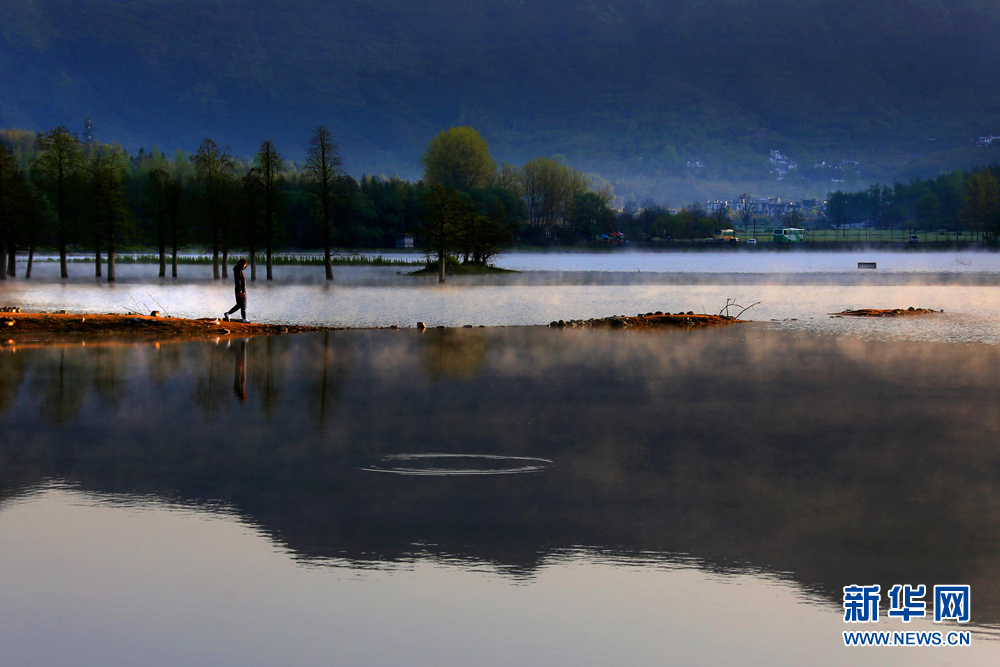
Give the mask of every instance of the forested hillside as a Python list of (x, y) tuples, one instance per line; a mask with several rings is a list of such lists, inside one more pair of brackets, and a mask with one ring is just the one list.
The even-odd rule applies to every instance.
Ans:
[[(617, 192), (710, 194), (712, 184), (810, 188), (822, 194), (835, 179), (851, 183), (935, 174), (941, 169), (992, 161), (994, 148), (977, 149), (974, 139), (1000, 133), (1000, 3), (987, 0), (432, 0), (416, 3), (399, 0), (119, 0), (5, 0), (0, 6), (0, 126), (40, 130), (62, 124), (81, 128), (85, 116), (93, 117), (97, 139), (123, 141), (126, 147), (194, 148), (207, 136), (248, 156), (265, 136), (294, 158), (301, 157), (310, 128), (324, 122), (337, 134), (349, 171), (416, 176), (420, 152), (434, 134), (449, 125), (472, 125), (485, 136), (499, 159), (519, 163), (539, 155), (565, 155), (572, 164), (617, 183)], [(779, 184), (771, 150), (779, 150), (797, 165)]]

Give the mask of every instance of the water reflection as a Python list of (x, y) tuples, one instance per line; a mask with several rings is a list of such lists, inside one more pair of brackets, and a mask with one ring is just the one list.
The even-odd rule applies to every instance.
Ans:
[[(852, 583), (968, 583), (974, 587), (974, 623), (1000, 624), (1000, 485), (998, 347), (818, 338), (751, 325), (714, 331), (621, 333), (538, 329), (346, 332), (242, 341), (151, 346), (46, 348), (0, 354), (0, 496), (18, 494), (56, 477), (91, 492), (162, 497), (196, 503), (225, 503), (303, 561), (367, 565), (440, 559), (512, 569), (530, 576), (563, 552), (611, 553), (622, 563), (681, 559), (716, 572), (780, 572), (832, 608), (839, 608), (843, 586)], [(504, 457), (508, 460), (553, 461), (531, 475), (379, 475), (363, 470), (400, 457)]]
[(248, 338), (243, 338), (236, 345), (234, 380), (233, 390), (235, 396), (239, 399), (241, 403), (245, 403), (247, 399), (246, 384), (246, 353)]
[(478, 375), (486, 359), (488, 340), (486, 334), (452, 329), (434, 329), (424, 333), (422, 339), (421, 361), (427, 375), (437, 381), (444, 378), (459, 379), (469, 379)]

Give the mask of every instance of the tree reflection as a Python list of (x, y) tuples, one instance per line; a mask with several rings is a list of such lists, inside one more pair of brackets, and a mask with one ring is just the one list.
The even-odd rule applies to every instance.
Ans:
[(110, 406), (113, 410), (117, 411), (125, 395), (127, 387), (126, 361), (131, 349), (115, 345), (94, 347), (88, 355), (90, 361), (92, 381), (96, 394)]
[(195, 397), (198, 407), (207, 415), (214, 415), (226, 399), (230, 363), (228, 358), (229, 354), (225, 348), (215, 344), (198, 346), (192, 362), (195, 366), (197, 374), (195, 386)]
[(24, 382), (28, 356), (23, 354), (19, 354), (12, 348), (0, 349), (0, 415), (7, 411), (14, 401)]
[(184, 346), (177, 344), (162, 344), (156, 343), (150, 354), (149, 374), (150, 382), (156, 386), (163, 386), (169, 379), (182, 370), (185, 360), (182, 352)]
[(241, 403), (245, 403), (247, 399), (246, 382), (246, 351), (248, 338), (243, 338), (236, 344), (235, 359), (234, 381), (233, 388), (234, 394)]
[[(89, 490), (157, 494), (196, 501), (223, 499), (303, 559), (345, 558), (366, 563), (417, 557), (496, 563), (528, 575), (553, 554), (583, 546), (620, 558), (671, 559), (676, 552), (710, 570), (767, 569), (822, 593), (833, 607), (849, 583), (970, 583), (977, 590), (977, 622), (1000, 622), (1000, 449), (1000, 417), (993, 408), (1000, 399), (1000, 349), (993, 347), (816, 339), (749, 327), (744, 332), (664, 332), (635, 336), (627, 332), (433, 331), (422, 337), (383, 332), (338, 332), (314, 336), (255, 338), (226, 347), (197, 342), (177, 348), (183, 370), (148, 392), (129, 391), (137, 382), (145, 385), (159, 355), (73, 349), (25, 351), (18, 396), (2, 386), (8, 401), (42, 402), (42, 418), (26, 426), (27, 443), (0, 437), (0, 484), (17, 488), (59, 475)], [(445, 453), (543, 457), (555, 463), (540, 474), (459, 477), (399, 476), (365, 471), (384, 455)], [(78, 457), (71, 423), (79, 416), (96, 443), (143, 442), (142, 448), (97, 447)], [(89, 372), (102, 374), (106, 399), (83, 402)], [(108, 419), (108, 402), (142, 419)], [(245, 373), (251, 401), (237, 410), (237, 402)], [(9, 408), (0, 421), (2, 435), (16, 413)], [(12, 369), (10, 359), (0, 355), (0, 370)], [(211, 420), (190, 416), (212, 409)]]
[(35, 361), (37, 384), (36, 390), (41, 399), (40, 413), (43, 419), (58, 424), (66, 424), (78, 418), (85, 395), (87, 375), (85, 369), (86, 358), (75, 349), (69, 350), (64, 347), (53, 350), (39, 351)]
[(282, 384), (288, 359), (288, 337), (267, 336), (255, 339), (250, 347), (250, 385), (254, 394), (259, 397), (262, 413), (266, 416), (271, 416), (279, 406), (282, 396)]
[(422, 364), (431, 378), (438, 380), (447, 378), (464, 380), (473, 378), (478, 374), (485, 360), (488, 349), (486, 334), (476, 330), (444, 329), (431, 329), (422, 336)]
[(322, 335), (322, 342), (318, 357), (318, 372), (313, 379), (316, 387), (309, 393), (315, 397), (314, 408), (318, 426), (322, 429), (327, 425), (327, 421), (338, 405), (343, 384), (347, 381), (351, 369), (353, 347), (344, 336), (338, 336), (331, 343), (331, 333), (327, 332)]

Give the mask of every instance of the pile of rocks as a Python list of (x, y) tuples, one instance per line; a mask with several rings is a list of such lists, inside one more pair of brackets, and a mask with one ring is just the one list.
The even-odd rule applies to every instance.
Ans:
[(621, 329), (643, 329), (663, 327), (669, 327), (682, 328), (700, 326), (707, 326), (737, 323), (741, 321), (734, 317), (719, 315), (696, 314), (692, 311), (675, 313), (656, 311), (657, 312), (640, 313), (635, 316), (620, 315), (586, 320), (562, 320), (550, 322), (549, 327), (556, 328), (575, 328), (596, 329), (600, 328)]

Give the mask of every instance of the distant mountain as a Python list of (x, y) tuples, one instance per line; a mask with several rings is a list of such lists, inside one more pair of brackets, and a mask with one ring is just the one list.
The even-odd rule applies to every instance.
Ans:
[[(5, 0), (0, 6), (0, 126), (42, 130), (61, 123), (76, 129), (91, 115), (98, 140), (192, 150), (208, 136), (250, 155), (262, 139), (271, 138), (289, 158), (302, 158), (309, 130), (324, 122), (339, 136), (351, 172), (394, 172), (413, 178), (422, 148), (439, 129), (466, 123), (482, 131), (499, 159), (518, 163), (541, 154), (561, 154), (575, 166), (649, 192), (670, 192), (669, 182), (710, 189), (712, 184), (827, 188), (850, 159), (849, 180), (917, 174), (993, 157), (968, 142), (1000, 131), (1000, 3), (991, 0), (305, 0)], [(777, 183), (769, 151), (778, 150), (800, 165), (783, 185)], [(835, 172), (813, 166), (825, 160)]]

